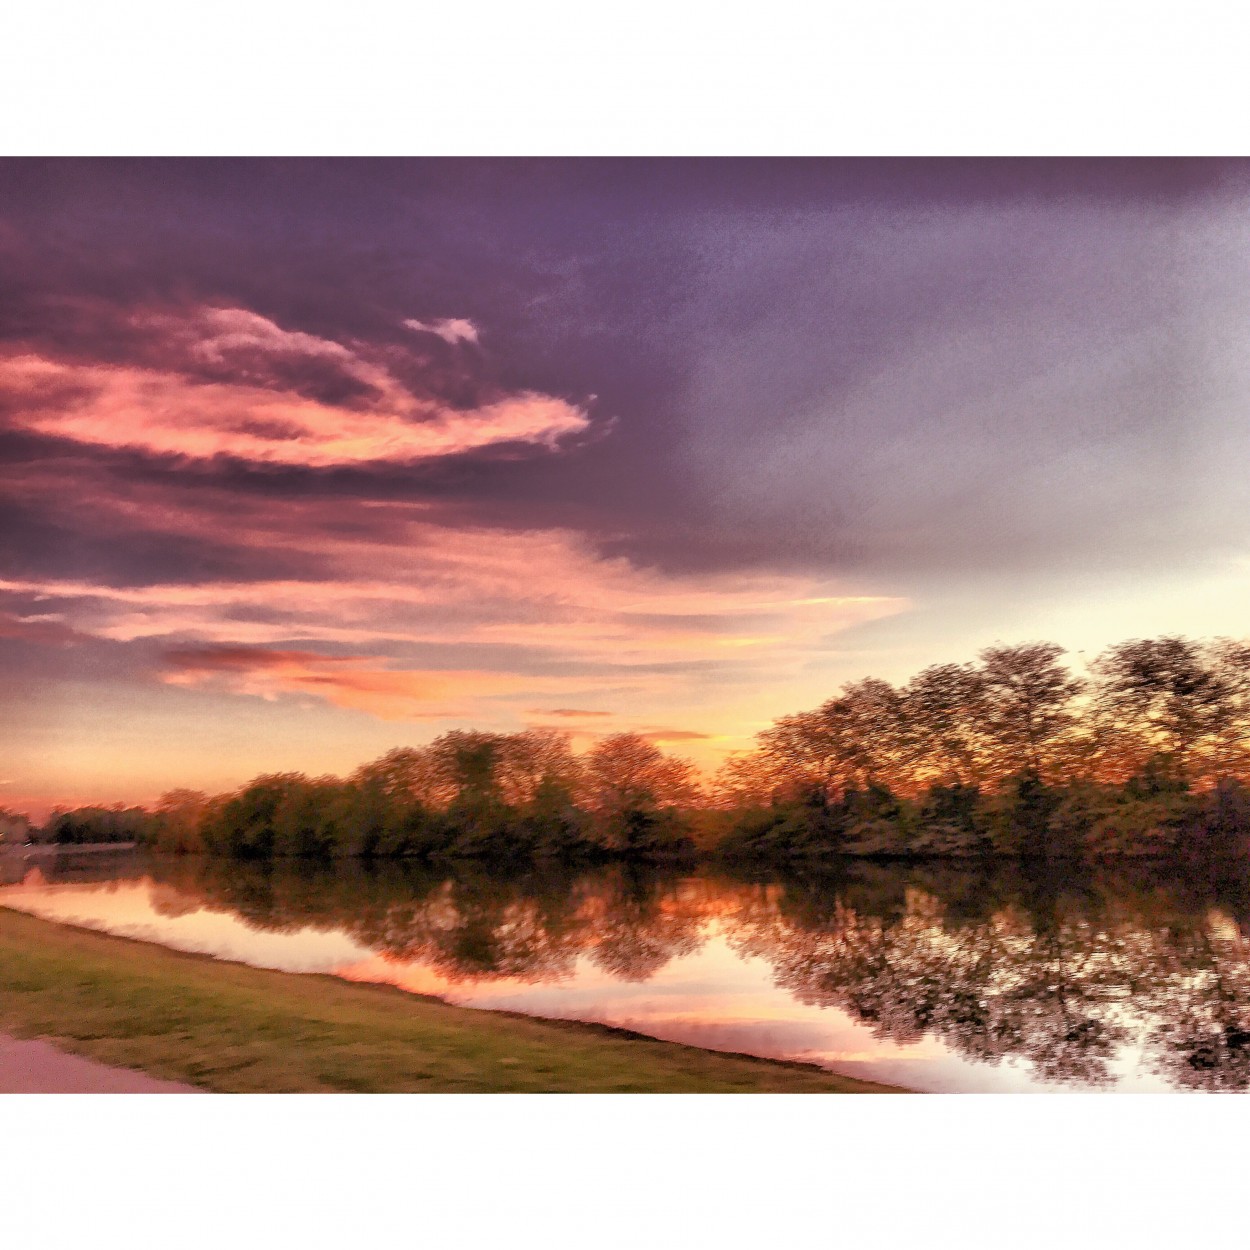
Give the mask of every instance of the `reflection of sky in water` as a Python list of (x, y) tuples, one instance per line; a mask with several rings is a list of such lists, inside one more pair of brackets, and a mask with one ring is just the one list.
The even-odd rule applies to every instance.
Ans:
[[(995, 1092), (1072, 1089), (1033, 1081), (1027, 1061), (1007, 1059), (995, 1066), (965, 1059), (932, 1037), (908, 1045), (874, 1037), (870, 1028), (837, 1007), (806, 1005), (775, 983), (768, 960), (739, 954), (726, 941), (723, 922), (712, 916), (703, 923), (704, 944), (692, 953), (676, 956), (644, 982), (619, 979), (581, 955), (567, 977), (536, 983), (508, 977), (453, 982), (425, 963), (398, 961), (379, 955), (338, 929), (304, 927), (283, 933), (258, 931), (235, 914), (194, 906), (192, 900), (148, 879), (91, 884), (48, 884), (36, 869), (19, 885), (0, 888), (0, 904), (45, 918), (159, 943), (178, 949), (290, 972), (332, 973), (356, 980), (391, 984), (413, 992), (439, 995), (463, 1005), (604, 1023), (702, 1047), (817, 1063), (846, 1074), (932, 1091)], [(1121, 1091), (1163, 1091), (1168, 1083), (1142, 1069), (1140, 1051), (1126, 1046), (1110, 1066)]]

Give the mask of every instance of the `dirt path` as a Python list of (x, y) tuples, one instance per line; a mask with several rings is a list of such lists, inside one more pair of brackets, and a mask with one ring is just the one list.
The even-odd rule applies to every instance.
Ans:
[(202, 1093), (189, 1085), (157, 1079), (140, 1072), (114, 1067), (60, 1051), (46, 1041), (20, 1040), (0, 1033), (0, 1093)]

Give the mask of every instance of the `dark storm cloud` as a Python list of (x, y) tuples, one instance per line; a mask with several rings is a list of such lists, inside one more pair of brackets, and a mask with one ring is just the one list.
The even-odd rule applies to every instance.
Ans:
[[(431, 501), (449, 518), (503, 528), (565, 526), (587, 535), (604, 552), (674, 571), (783, 568), (838, 573), (894, 586), (915, 577), (1099, 562), (1118, 567), (1209, 547), (1235, 499), (1211, 463), (1241, 452), (1227, 413), (1244, 380), (1219, 337), (1243, 315), (1245, 162), (879, 162), (216, 162), (7, 162), (0, 200), (0, 339), (69, 360), (173, 369), (200, 382), (243, 381), (354, 409), (376, 398), (369, 381), (340, 355), (235, 343), (208, 354), (152, 332), (151, 318), (237, 307), (291, 333), (362, 350), (413, 393), (464, 407), (525, 389), (588, 405), (600, 437), (557, 458), (495, 444), (416, 465), (274, 466), (223, 457), (206, 466), (111, 448), (92, 455), (125, 481), (158, 478), (248, 498)], [(177, 536), (133, 516), (121, 554), (62, 499), (24, 500), (18, 521), (40, 561), (113, 566), (122, 576), (249, 575), (212, 532)], [(480, 329), (480, 346), (411, 329), (463, 317)], [(17, 463), (49, 462), (29, 438), (4, 444)], [(257, 418), (239, 431), (282, 436)], [(75, 464), (58, 458), (71, 496)], [(272, 551), (276, 568), (304, 560)]]
[(713, 763), (777, 715), (827, 699), (843, 681), (874, 674), (895, 680), (1002, 638), (1043, 636), (1090, 649), (1133, 635), (1241, 631), (1249, 527), (1250, 163), (1243, 161), (769, 161), (4, 161), (0, 174), (0, 719), (26, 751), (22, 784), (46, 797), (76, 773), (154, 795), (169, 780), (170, 743), (218, 742), (223, 759), (187, 759), (183, 781), (215, 786), (275, 767), (353, 768), (370, 742), (426, 737), (453, 726), (512, 729), (535, 720), (589, 736), (631, 728)]

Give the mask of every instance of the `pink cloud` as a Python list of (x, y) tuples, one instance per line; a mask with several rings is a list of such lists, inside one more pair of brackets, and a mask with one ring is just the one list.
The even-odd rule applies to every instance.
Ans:
[[(261, 463), (313, 467), (411, 462), (518, 442), (550, 449), (590, 427), (585, 410), (562, 399), (529, 390), (503, 394), (463, 409), (410, 391), (373, 352), (285, 328), (248, 310), (207, 308), (185, 317), (166, 314), (135, 318), (160, 363), (117, 366), (54, 359), (31, 352), (0, 358), (0, 390), (14, 426), (87, 445), (203, 460), (225, 456)], [(307, 393), (310, 380), (325, 382), (311, 367), (331, 367), (336, 392), (351, 389), (351, 402)]]
[(519, 675), (472, 670), (444, 671), (379, 668), (380, 657), (327, 655), (311, 651), (218, 646), (169, 650), (162, 679), (166, 684), (192, 688), (213, 688), (270, 699), (286, 694), (313, 696), (346, 710), (360, 711), (385, 720), (443, 719), (464, 715), (475, 699), (500, 697), (528, 690), (553, 690), (569, 684), (568, 680), (531, 678)]
[(61, 646), (81, 641), (87, 636), (64, 624), (57, 615), (42, 615), (20, 616), (0, 611), (0, 638), (20, 640), (45, 645)]
[(477, 343), (479, 339), (479, 331), (472, 321), (460, 318), (446, 318), (426, 323), (415, 319), (404, 320), (404, 326), (416, 332), (431, 333), (441, 338), (446, 342), (453, 345), (459, 342)]
[(0, 606), (21, 618), (56, 615), (78, 633), (119, 643), (155, 643), (168, 652), (242, 647), (253, 655), (186, 656), (163, 672), (165, 681), (256, 698), (310, 698), (389, 719), (455, 718), (486, 727), (537, 721), (568, 726), (586, 740), (607, 721), (588, 715), (597, 706), (613, 708), (614, 725), (653, 734), (674, 723), (686, 734), (708, 731), (712, 739), (677, 738), (701, 756), (722, 751), (726, 734), (745, 736), (807, 695), (830, 660), (838, 631), (906, 609), (904, 599), (860, 593), (824, 576), (775, 572), (671, 572), (600, 554), (588, 540), (567, 529), (510, 529), (470, 525), (438, 503), (309, 494), (276, 498), (238, 491), (211, 473), (197, 476), (194, 490), (163, 478), (132, 478), (120, 492), (104, 468), (85, 458), (36, 464), (11, 484), (14, 501), (72, 497), (75, 509), (115, 551), (147, 545), (156, 531), (172, 550), (208, 548), (231, 576), (147, 583), (39, 575), (0, 579)]

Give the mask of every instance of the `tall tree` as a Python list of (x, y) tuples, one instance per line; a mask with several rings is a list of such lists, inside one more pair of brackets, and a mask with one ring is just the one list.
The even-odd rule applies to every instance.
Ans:
[(583, 791), (585, 804), (596, 814), (601, 838), (611, 849), (629, 849), (660, 841), (671, 840), (676, 836), (674, 822), (677, 808), (694, 804), (700, 796), (693, 765), (682, 759), (665, 755), (653, 742), (636, 733), (621, 733), (602, 738), (584, 757)]
[(504, 736), (500, 741), (498, 768), (504, 800), (512, 807), (519, 810), (530, 807), (541, 789), (550, 794), (554, 788), (573, 796), (580, 773), (578, 761), (572, 750), (570, 734), (550, 729), (530, 729), (522, 732)]
[(430, 807), (445, 805), (454, 798), (456, 790), (455, 781), (445, 754), (428, 746), (416, 748), (395, 748), (378, 759), (362, 766), (353, 773), (350, 780), (359, 785), (377, 789), (390, 800)]
[(1072, 704), (1086, 685), (1059, 661), (1065, 650), (1055, 644), (1038, 642), (987, 648), (980, 653), (986, 698), (987, 726), (993, 739), (1000, 777), (1028, 767), (1040, 776), (1046, 771), (1048, 748), (1074, 725)]
[(984, 675), (971, 664), (943, 664), (931, 666), (914, 677), (905, 688), (903, 714), (916, 745), (915, 765), (919, 780), (949, 785), (980, 785), (987, 779), (989, 768), (989, 743), (986, 733), (988, 718), (988, 697)]
[(814, 790), (829, 798), (846, 787), (848, 774), (846, 745), (828, 713), (828, 704), (818, 710), (785, 715), (758, 735), (759, 750), (768, 767), (789, 778), (794, 788)]
[(1163, 637), (1158, 639), (1129, 641), (1107, 648), (1092, 666), (1097, 680), (1095, 702), (1112, 726), (1133, 736), (1142, 746), (1144, 753), (1164, 752), (1172, 757), (1182, 777), (1192, 773), (1195, 753), (1229, 727), (1235, 715), (1235, 690), (1202, 647), (1182, 637)]

